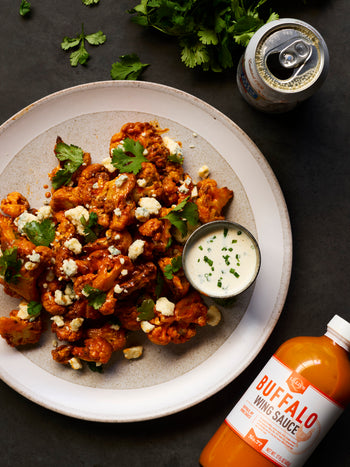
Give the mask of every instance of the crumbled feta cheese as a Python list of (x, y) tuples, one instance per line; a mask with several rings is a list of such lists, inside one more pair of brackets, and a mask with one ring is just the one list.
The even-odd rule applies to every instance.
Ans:
[(116, 171), (116, 167), (112, 164), (112, 159), (109, 157), (102, 160), (101, 163), (108, 171), (108, 172), (112, 173)]
[(179, 192), (183, 194), (185, 194), (189, 192), (189, 190), (185, 184), (184, 182), (178, 189)]
[(80, 317), (73, 319), (70, 323), (70, 327), (73, 332), (77, 332), (82, 325), (84, 321), (84, 318)]
[(123, 292), (123, 288), (119, 286), (121, 285), (117, 284), (116, 284), (114, 288), (114, 292), (118, 294), (122, 293)]
[(142, 355), (143, 351), (143, 347), (141, 346), (135, 346), (129, 348), (123, 349), (123, 353), (125, 358), (128, 359), (134, 359), (138, 358)]
[(155, 325), (154, 325), (148, 321), (141, 321), (141, 329), (146, 333), (148, 333), (152, 331), (155, 327)]
[(37, 211), (36, 216), (38, 221), (40, 222), (52, 216), (51, 206), (43, 206)]
[(123, 269), (121, 272), (122, 277), (123, 276), (126, 276), (128, 274), (128, 270), (127, 269)]
[(111, 324), (110, 327), (111, 329), (116, 331), (120, 330), (120, 325), (116, 324)]
[(29, 271), (30, 271), (36, 268), (37, 267), (37, 263), (31, 262), (32, 261), (27, 261), (24, 265), (25, 269)]
[(120, 263), (120, 264), (124, 264), (125, 263), (125, 259), (123, 257), (119, 259)]
[(27, 223), (38, 220), (36, 216), (26, 211), (25, 211), (13, 221), (18, 228), (18, 231), (22, 234), (24, 233), (23, 229)]
[(198, 197), (198, 190), (197, 186), (194, 186), (191, 193), (191, 197), (194, 198)]
[(64, 246), (74, 253), (75, 254), (80, 254), (82, 250), (82, 246), (78, 239), (76, 238), (71, 238), (64, 243)]
[(54, 299), (55, 303), (59, 305), (66, 306), (71, 305), (73, 302), (71, 296), (63, 294), (64, 293), (60, 290), (56, 290), (55, 293)]
[(114, 211), (113, 211), (116, 216), (119, 217), (121, 216), (122, 212), (120, 208), (115, 208)]
[(117, 188), (121, 187), (124, 183), (124, 182), (128, 180), (128, 176), (125, 174), (120, 174), (115, 180), (115, 185)]
[(92, 186), (93, 189), (97, 189), (99, 187), (98, 182), (95, 182)]
[(19, 309), (17, 315), (17, 317), (23, 320), (27, 320), (31, 317), (28, 312), (28, 303), (27, 303), (23, 301), (19, 305)]
[(145, 148), (143, 152), (143, 155), (146, 156), (149, 154), (149, 151)]
[(221, 314), (219, 310), (216, 306), (212, 305), (211, 305), (208, 310), (207, 313), (207, 317), (206, 321), (208, 325), (212, 326), (216, 326), (221, 320)]
[(61, 268), (63, 273), (70, 277), (76, 275), (78, 271), (78, 267), (76, 262), (72, 259), (64, 259), (63, 262), (62, 268)]
[(70, 365), (72, 369), (77, 370), (82, 369), (82, 364), (80, 360), (76, 357), (72, 357), (68, 362)]
[(84, 235), (84, 230), (85, 228), (81, 221), (82, 216), (86, 221), (86, 223), (89, 219), (89, 213), (87, 209), (83, 206), (80, 205), (66, 211), (65, 212), (65, 217), (72, 222), (72, 223), (75, 227), (77, 231), (80, 235)]
[(48, 282), (52, 282), (54, 280), (55, 276), (54, 271), (50, 269), (47, 274), (46, 277), (46, 281)]
[(121, 237), (120, 234), (116, 234), (114, 238), (116, 240), (120, 240)]
[(175, 304), (171, 302), (165, 297), (160, 297), (157, 301), (155, 305), (155, 309), (165, 316), (173, 316), (174, 314)]
[(140, 239), (137, 239), (131, 244), (128, 250), (128, 255), (131, 260), (134, 260), (143, 253), (144, 249), (145, 241)]
[(137, 207), (135, 211), (135, 217), (138, 221), (142, 222), (146, 222), (150, 217), (150, 213), (146, 208), (142, 207)]
[(163, 141), (165, 145), (169, 151), (171, 155), (182, 156), (183, 153), (182, 150), (181, 146), (175, 141), (167, 136), (163, 136)]
[(64, 291), (64, 294), (67, 296), (73, 301), (77, 299), (77, 297), (76, 295), (72, 284), (67, 284), (67, 285)]
[(146, 186), (147, 182), (146, 179), (141, 178), (143, 179), (139, 179), (137, 180), (137, 184), (139, 187), (143, 187), (142, 188)]
[(55, 323), (57, 327), (63, 327), (65, 323), (63, 317), (59, 315), (56, 315), (52, 317), (51, 320)]
[(31, 262), (36, 263), (40, 263), (40, 260), (41, 258), (39, 253), (35, 252), (35, 250), (34, 249), (30, 255), (27, 255), (27, 257)]
[(114, 246), (113, 245), (109, 247), (108, 246), (108, 250), (112, 256), (116, 256), (122, 253), (121, 252), (121, 251)]
[(147, 209), (149, 211), (150, 215), (157, 215), (162, 207), (160, 203), (154, 198), (148, 197), (141, 197), (138, 203), (140, 207)]
[(203, 165), (198, 171), (198, 175), (202, 178), (207, 178), (209, 174), (210, 171), (208, 166), (207, 165)]

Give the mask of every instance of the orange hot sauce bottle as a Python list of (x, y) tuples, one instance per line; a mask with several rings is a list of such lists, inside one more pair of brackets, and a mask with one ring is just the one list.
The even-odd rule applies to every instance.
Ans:
[(341, 413), (343, 408), (350, 402), (350, 324), (336, 314), (328, 324), (326, 334), (319, 337), (295, 337), (283, 343), (237, 404), (203, 450), (199, 462), (202, 467), (269, 467), (273, 465), (291, 467), (301, 467)]

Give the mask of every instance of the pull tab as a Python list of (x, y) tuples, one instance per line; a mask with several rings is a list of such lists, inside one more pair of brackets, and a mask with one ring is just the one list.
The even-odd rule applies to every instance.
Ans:
[(306, 42), (302, 40), (298, 40), (290, 44), (284, 49), (279, 53), (279, 61), (282, 66), (289, 69), (291, 68), (295, 68), (306, 62), (309, 58), (312, 52), (312, 47)]

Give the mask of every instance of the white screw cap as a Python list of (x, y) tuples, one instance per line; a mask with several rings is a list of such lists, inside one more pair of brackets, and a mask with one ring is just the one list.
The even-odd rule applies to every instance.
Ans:
[(334, 340), (340, 345), (344, 348), (349, 351), (350, 349), (350, 323), (339, 316), (335, 315), (327, 325), (327, 331), (326, 335)]

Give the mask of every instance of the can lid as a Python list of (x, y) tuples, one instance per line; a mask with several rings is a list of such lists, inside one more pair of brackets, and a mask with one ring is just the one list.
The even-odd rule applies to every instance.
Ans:
[(326, 335), (336, 340), (336, 342), (347, 350), (350, 350), (350, 323), (339, 316), (335, 315), (327, 325), (327, 331)]

